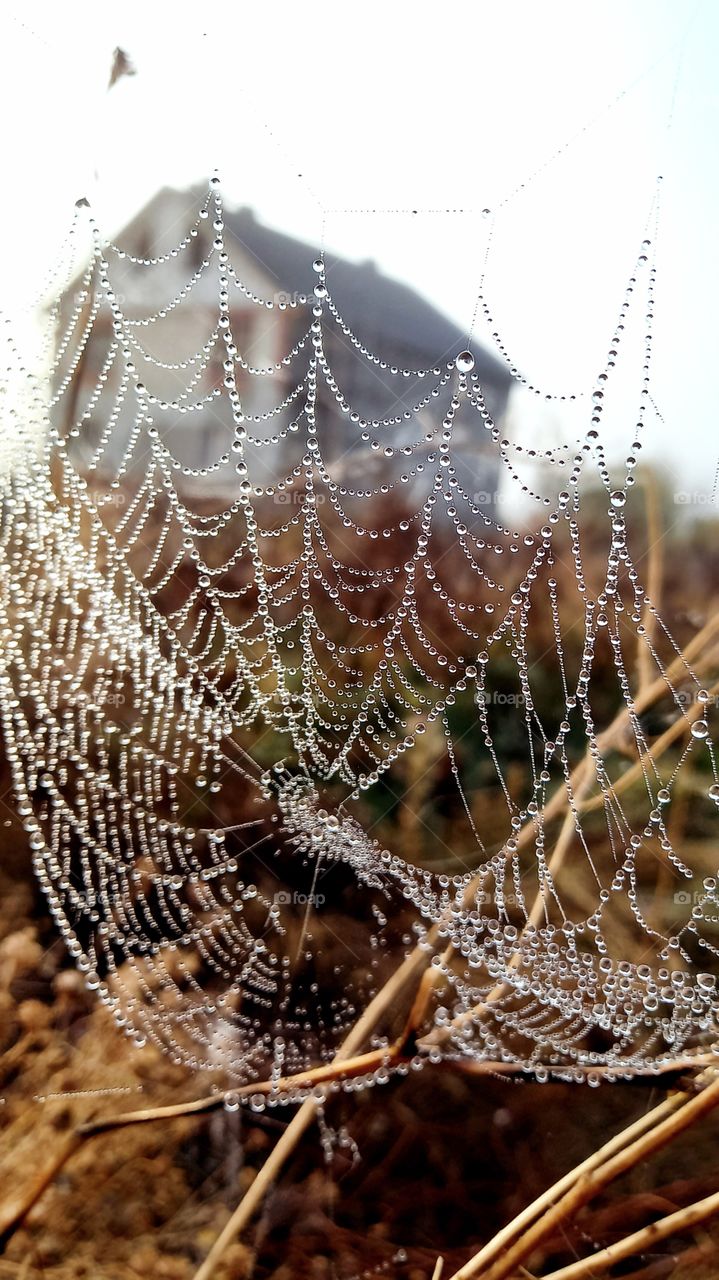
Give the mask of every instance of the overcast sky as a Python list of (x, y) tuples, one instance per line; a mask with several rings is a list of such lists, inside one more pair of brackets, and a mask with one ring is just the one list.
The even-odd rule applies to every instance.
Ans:
[[(6, 184), (0, 257), (4, 308), (13, 315), (39, 286), (80, 194), (90, 198), (107, 233), (116, 231), (163, 184), (183, 185), (205, 178), (218, 166), (227, 198), (251, 205), (271, 224), (356, 259), (373, 258), (384, 271), (416, 285), (465, 329), (471, 325), (491, 219), (484, 208), (497, 212), (486, 290), (515, 363), (550, 391), (587, 389), (600, 368), (655, 192), (657, 174), (663, 174), (654, 393), (666, 425), (653, 427), (657, 453), (682, 472), (682, 483), (709, 492), (719, 451), (714, 389), (716, 335), (719, 101), (716, 72), (719, 6), (708, 0), (694, 8), (674, 0), (603, 0), (602, 4), (559, 0), (450, 3), (217, 3), (212, 5), (43, 3), (28, 0), (0, 17), (0, 92)], [(513, 427), (519, 437), (564, 438), (574, 425), (557, 411), (519, 402)], [(113, 49), (124, 47), (138, 71), (107, 91)], [(620, 452), (633, 436), (631, 403), (611, 424), (613, 446)]]

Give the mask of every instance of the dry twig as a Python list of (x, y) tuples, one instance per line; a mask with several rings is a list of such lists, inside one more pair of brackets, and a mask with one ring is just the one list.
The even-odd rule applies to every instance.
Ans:
[(719, 1104), (719, 1079), (711, 1074), (710, 1081), (701, 1092), (687, 1099), (685, 1094), (678, 1110), (657, 1122), (615, 1153), (597, 1163), (590, 1162), (569, 1174), (569, 1187), (564, 1179), (541, 1198), (544, 1202), (541, 1214), (517, 1237), (515, 1222), (504, 1229), (505, 1239), (515, 1241), (506, 1248), (496, 1246), (496, 1238), (458, 1270), (450, 1280), (506, 1280), (529, 1255), (539, 1243), (574, 1216), (581, 1207), (596, 1196), (605, 1186), (671, 1141), (679, 1134)]
[(542, 1280), (591, 1280), (621, 1260), (637, 1255), (662, 1240), (685, 1231), (719, 1213), (719, 1191), (650, 1224), (589, 1257), (578, 1261), (546, 1275)]

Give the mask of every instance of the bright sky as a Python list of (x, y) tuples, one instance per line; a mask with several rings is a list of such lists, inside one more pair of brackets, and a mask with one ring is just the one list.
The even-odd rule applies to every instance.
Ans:
[[(374, 258), (384, 271), (411, 282), (469, 330), (490, 226), (483, 207), (498, 212), (486, 288), (506, 344), (517, 364), (548, 390), (586, 389), (601, 366), (661, 172), (662, 190), (654, 393), (667, 425), (656, 432), (657, 447), (688, 485), (709, 493), (719, 452), (713, 385), (719, 264), (714, 235), (719, 218), (716, 140), (719, 136), (719, 6), (706, 0), (695, 8), (669, 0), (516, 0), (434, 3), (216, 3), (212, 5), (49, 3), (26, 0), (0, 17), (0, 104), (7, 185), (0, 259), (4, 309), (12, 315), (40, 286), (79, 195), (88, 195), (106, 232), (115, 232), (162, 184), (187, 185), (219, 168), (226, 197), (251, 205), (269, 223), (356, 259)], [(531, 402), (514, 409), (518, 433), (568, 433), (566, 419)], [(106, 91), (116, 45), (126, 49), (138, 72)], [(616, 448), (631, 442), (633, 414), (613, 426)], [(524, 191), (502, 203), (539, 169)], [(572, 137), (566, 152), (541, 168)]]

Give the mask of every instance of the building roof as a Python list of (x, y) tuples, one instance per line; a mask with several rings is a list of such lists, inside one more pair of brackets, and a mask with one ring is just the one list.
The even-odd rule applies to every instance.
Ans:
[[(326, 278), (331, 295), (343, 319), (360, 339), (367, 333), (415, 351), (429, 363), (454, 357), (467, 346), (467, 334), (409, 286), (382, 274), (373, 262), (355, 263), (325, 252)], [(297, 239), (263, 225), (248, 207), (233, 210), (226, 207), (224, 212), (225, 224), (232, 236), (276, 282), (279, 289), (292, 293), (311, 294), (317, 279), (311, 265), (317, 250)], [(471, 346), (480, 373), (501, 385), (509, 384), (512, 379), (505, 364), (475, 342)]]
[[(398, 350), (416, 353), (417, 362), (427, 365), (451, 359), (467, 346), (467, 334), (411, 287), (383, 274), (373, 262), (354, 263), (326, 251), (326, 278), (333, 299), (343, 319), (359, 339), (368, 343), (384, 340), (390, 352)], [(318, 249), (289, 235), (262, 224), (249, 207), (234, 208), (225, 204), (224, 219), (229, 236), (274, 284), (278, 292), (311, 295), (317, 279), (311, 265)], [(132, 220), (118, 238), (120, 243), (132, 243), (132, 239), (142, 228), (150, 211), (156, 216), (165, 202), (193, 194), (200, 202), (205, 194), (204, 188), (185, 193), (164, 187)], [(505, 363), (477, 343), (471, 342), (478, 373), (507, 395), (512, 377)]]

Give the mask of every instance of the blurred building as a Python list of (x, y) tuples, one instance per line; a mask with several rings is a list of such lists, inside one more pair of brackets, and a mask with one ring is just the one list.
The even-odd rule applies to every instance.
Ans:
[[(207, 466), (228, 451), (233, 429), (228, 397), (211, 391), (225, 387), (225, 345), (220, 335), (208, 357), (203, 348), (219, 323), (217, 255), (205, 266), (215, 235), (211, 215), (196, 218), (204, 193), (162, 189), (115, 239), (121, 253), (107, 252), (112, 286), (128, 321), (135, 375), (153, 396), (153, 420), (175, 456), (191, 470)], [(402, 465), (402, 449), (436, 428), (451, 398), (454, 376), (433, 396), (439, 379), (431, 373), (423, 379), (391, 370), (442, 368), (466, 346), (466, 334), (411, 288), (383, 275), (372, 262), (353, 263), (326, 253), (326, 283), (341, 320), (325, 324), (325, 352), (338, 389), (366, 423), (389, 417), (397, 422), (368, 430), (376, 445), (361, 440), (361, 428), (338, 403), (335, 392), (318, 370), (318, 408), (323, 454), (338, 482), (365, 488), (393, 478), (404, 467), (415, 466), (432, 447), (426, 442)], [(251, 479), (269, 485), (286, 474), (301, 458), (303, 392), (276, 412), (302, 380), (312, 349), (309, 340), (287, 361), (309, 327), (317, 277), (312, 266), (317, 249), (259, 223), (249, 208), (225, 209), (225, 239), (233, 271), (229, 282), (231, 328), (238, 351), (236, 381), (250, 434), (267, 441), (267, 446), (248, 450)], [(99, 476), (114, 474), (124, 451), (131, 446), (133, 455), (122, 464), (130, 473), (148, 453), (134, 425), (138, 407), (130, 385), (124, 386), (122, 359), (106, 364), (113, 334), (110, 308), (100, 307), (70, 389), (58, 406), (64, 429), (81, 421), (86, 459)], [(484, 508), (490, 507), (497, 480), (495, 456), (479, 413), (463, 404), (454, 424), (454, 456), (461, 485)], [(476, 344), (472, 348), (486, 404), (495, 422), (502, 423), (511, 381), (507, 367)], [(232, 482), (231, 466), (213, 473), (214, 490)], [(78, 282), (62, 299), (65, 316), (76, 306)], [(160, 402), (179, 399), (183, 410), (163, 408)], [(357, 448), (362, 446), (363, 474), (357, 475)], [(163, 258), (167, 259), (151, 266), (131, 260)], [(189, 488), (208, 483), (188, 475)], [(358, 347), (353, 336), (377, 359), (369, 359)], [(190, 406), (205, 399), (199, 412)], [(176, 254), (169, 250), (187, 240)], [(273, 304), (259, 306), (253, 297)]]

